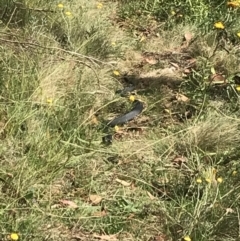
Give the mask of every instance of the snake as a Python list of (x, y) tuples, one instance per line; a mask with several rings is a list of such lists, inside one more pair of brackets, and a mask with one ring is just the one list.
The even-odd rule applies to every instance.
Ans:
[[(143, 111), (144, 107), (143, 102), (139, 100), (134, 100), (133, 103), (133, 108), (128, 112), (122, 115), (115, 118), (109, 122), (108, 121), (107, 126), (105, 130), (109, 131), (109, 128), (125, 124), (130, 121), (134, 119), (136, 117)], [(112, 134), (108, 134), (102, 138), (102, 142), (106, 144), (111, 144), (112, 142), (113, 136)], [(126, 90), (125, 89), (121, 92), (123, 93), (123, 91), (125, 95)]]

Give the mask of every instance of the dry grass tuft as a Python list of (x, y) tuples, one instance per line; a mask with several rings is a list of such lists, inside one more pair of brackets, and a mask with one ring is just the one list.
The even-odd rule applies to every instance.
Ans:
[(188, 130), (178, 141), (178, 143), (182, 143), (187, 149), (197, 148), (205, 152), (209, 152), (220, 153), (226, 151), (229, 147), (230, 149), (235, 148), (239, 145), (240, 136), (239, 129), (239, 120), (235, 119), (230, 119), (226, 117), (221, 116), (212, 114), (209, 114), (205, 119), (198, 122), (190, 128)]
[[(50, 59), (44, 61), (39, 69), (38, 77), (39, 87), (35, 92), (32, 97), (33, 100), (38, 102), (45, 103), (47, 99), (53, 99), (55, 100), (59, 98), (71, 88), (75, 85), (76, 80), (77, 76), (77, 72), (74, 68), (76, 63), (70, 61), (66, 61), (62, 62), (51, 56)], [(62, 86), (63, 88), (59, 88)]]
[(145, 47), (146, 51), (151, 52), (161, 53), (168, 52), (177, 52), (179, 51), (184, 39), (184, 34), (189, 33), (191, 33), (192, 37), (194, 37), (194, 35), (197, 30), (196, 31), (196, 26), (183, 25), (179, 25), (178, 27), (168, 31), (162, 31), (159, 36), (160, 37), (155, 37), (147, 41), (146, 42)]

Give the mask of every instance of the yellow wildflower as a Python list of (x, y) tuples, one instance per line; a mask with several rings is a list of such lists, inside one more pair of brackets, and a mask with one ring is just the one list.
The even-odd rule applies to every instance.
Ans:
[(72, 16), (72, 13), (69, 11), (68, 11), (64, 13), (68, 16)]
[(114, 128), (117, 133), (120, 129), (117, 125), (114, 127)]
[(114, 42), (111, 43), (112, 46), (116, 46), (116, 43)]
[(102, 3), (97, 3), (97, 8), (100, 9), (104, 6), (103, 5)]
[(205, 178), (206, 182), (211, 183), (211, 179), (209, 178)]
[(53, 99), (51, 98), (49, 98), (46, 100), (47, 104), (52, 105), (53, 103)]
[(233, 7), (240, 7), (240, 1), (229, 1), (231, 2), (227, 2), (227, 6), (235, 8)]
[(224, 182), (223, 181), (222, 177), (218, 177), (220, 178), (217, 178), (217, 182), (220, 183)]
[(59, 7), (57, 8), (63, 8), (65, 6), (61, 3), (60, 2), (57, 6)]
[(13, 240), (16, 241), (17, 239), (18, 241), (19, 237), (17, 233), (11, 233), (10, 237), (12, 241)]
[(120, 74), (118, 70), (114, 70), (113, 73), (114, 75), (119, 76), (120, 76)]
[(240, 32), (238, 32), (237, 35), (240, 39)]
[(130, 95), (129, 98), (129, 99), (132, 103), (135, 99), (135, 96), (134, 95)]
[(185, 241), (191, 241), (190, 235), (189, 237), (188, 235), (183, 238)]
[(237, 171), (235, 169), (232, 173), (233, 176), (236, 176), (237, 175)]
[(240, 91), (240, 86), (236, 86), (236, 89), (239, 93)]
[(171, 14), (174, 15), (177, 13), (173, 10), (172, 12), (171, 10)]
[(215, 28), (220, 29), (224, 29), (225, 27), (223, 23), (221, 22), (216, 22), (214, 25)]
[(196, 182), (200, 184), (201, 182), (202, 184), (202, 180), (203, 179), (200, 178), (196, 179)]

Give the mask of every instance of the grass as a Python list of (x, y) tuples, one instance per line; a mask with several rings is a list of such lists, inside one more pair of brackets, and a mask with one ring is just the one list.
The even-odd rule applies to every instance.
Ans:
[[(239, 48), (240, 40), (238, 36), (239, 8), (228, 7), (226, 1), (215, 1), (214, 4), (204, 0), (188, 1), (165, 3), (161, 1), (80, 1), (74, 0), (60, 3), (33, 0), (16, 3), (10, 0), (5, 0), (0, 9), (0, 57), (0, 189), (0, 240), (7, 240), (135, 240), (163, 240), (234, 241), (239, 240), (239, 187), (240, 159), (239, 146), (240, 139), (239, 124)], [(115, 92), (127, 85), (130, 80), (136, 87), (136, 97), (144, 102), (145, 109), (137, 119), (120, 128), (111, 146), (101, 143), (104, 135), (104, 125), (106, 121), (125, 112), (132, 106), (126, 97), (121, 97)], [(225, 29), (215, 29), (213, 24), (221, 21)]]

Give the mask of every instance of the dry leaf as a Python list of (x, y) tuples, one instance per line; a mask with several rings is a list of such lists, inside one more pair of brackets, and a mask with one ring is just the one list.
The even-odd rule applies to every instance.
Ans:
[(123, 180), (117, 179), (116, 180), (116, 181), (124, 186), (128, 187), (129, 186), (132, 184)]
[(154, 65), (158, 63), (158, 61), (153, 57), (147, 57), (145, 60), (146, 62), (152, 65)]
[(176, 97), (177, 100), (183, 102), (188, 102), (189, 100), (189, 98), (182, 94), (177, 94)]
[(126, 218), (129, 219), (133, 219), (135, 216), (135, 214), (131, 214)]
[(107, 213), (104, 209), (103, 211), (96, 212), (92, 214), (92, 216), (99, 217), (103, 217), (107, 215)]
[(91, 120), (91, 124), (96, 125), (98, 124), (98, 120), (96, 116), (93, 116)]
[(185, 33), (184, 37), (187, 42), (190, 42), (193, 36), (192, 35), (190, 32), (186, 32), (188, 33)]
[(189, 66), (190, 64), (191, 66), (196, 64), (197, 61), (196, 58), (192, 58), (187, 60)]
[(75, 202), (68, 200), (60, 200), (59, 202), (71, 208), (78, 208), (78, 206)]
[(166, 239), (165, 238), (167, 237), (161, 236), (155, 236), (154, 239), (154, 241), (165, 241)]
[(194, 58), (187, 60), (187, 64), (185, 65), (185, 69), (194, 68), (196, 67), (197, 60)]
[(156, 199), (151, 193), (147, 191), (148, 197), (149, 195), (150, 200), (152, 200)]
[(133, 181), (131, 184), (131, 190), (135, 190), (136, 188), (135, 183)]
[(175, 63), (171, 62), (170, 63), (171, 65), (177, 69), (179, 69), (179, 65)]
[(234, 210), (231, 208), (227, 208), (226, 210), (226, 214), (230, 213), (234, 213)]
[(102, 201), (102, 197), (98, 195), (89, 195), (89, 198), (92, 204), (96, 205), (100, 203)]
[(227, 2), (227, 6), (229, 7), (236, 8), (240, 7), (240, 2), (238, 1), (229, 1), (231, 2)]
[(174, 158), (173, 162), (176, 164), (181, 165), (188, 160), (184, 157), (182, 156), (178, 156)]
[(78, 230), (78, 234), (72, 234), (71, 239), (72, 240), (88, 240), (86, 238), (89, 236), (82, 233), (81, 232), (80, 234)]
[(61, 205), (59, 204), (53, 204), (55, 205), (51, 205), (51, 209), (56, 209), (61, 207)]
[(185, 68), (187, 69), (184, 69), (184, 73), (187, 74), (191, 73), (191, 70), (189, 68)]
[(14, 177), (12, 173), (6, 173), (7, 176), (11, 178), (13, 178)]
[(117, 237), (115, 236), (117, 235), (101, 235), (93, 234), (93, 237), (96, 238), (97, 238), (101, 240), (114, 241), (118, 241)]
[(220, 74), (212, 74), (210, 77), (210, 82), (213, 84), (225, 84), (226, 83), (226, 79)]

